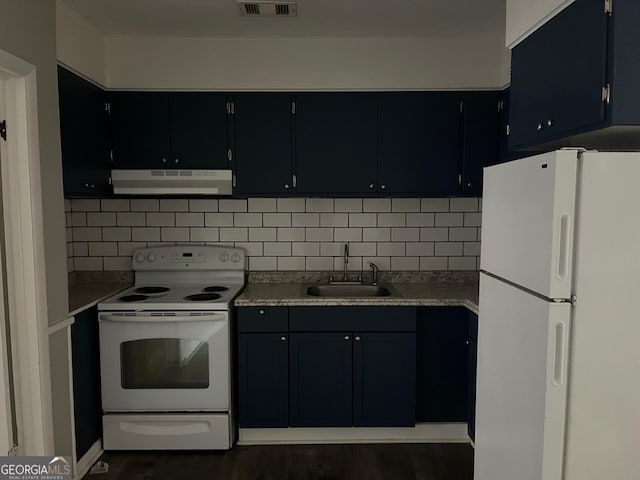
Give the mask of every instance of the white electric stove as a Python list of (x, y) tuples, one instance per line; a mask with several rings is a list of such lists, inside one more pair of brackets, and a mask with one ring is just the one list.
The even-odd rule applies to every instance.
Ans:
[(219, 246), (173, 246), (138, 249), (133, 255), (134, 286), (98, 304), (99, 317), (104, 443), (105, 450), (187, 449), (228, 449), (233, 445), (235, 428), (233, 413), (231, 383), (231, 342), (232, 300), (243, 290), (246, 256), (243, 249)]

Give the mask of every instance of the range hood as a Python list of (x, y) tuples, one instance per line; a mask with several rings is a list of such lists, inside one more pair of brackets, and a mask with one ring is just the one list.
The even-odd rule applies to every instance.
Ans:
[(179, 169), (165, 170), (128, 170), (120, 169), (111, 171), (114, 194), (139, 195), (232, 195), (232, 170), (183, 170)]

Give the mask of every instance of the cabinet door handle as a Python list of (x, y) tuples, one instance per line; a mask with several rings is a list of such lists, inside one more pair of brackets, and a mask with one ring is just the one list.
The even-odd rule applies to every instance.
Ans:
[(554, 121), (553, 119), (549, 119), (548, 121), (547, 119), (547, 125), (548, 127), (552, 127), (554, 125)]
[(466, 340), (465, 343), (466, 345), (470, 345), (470, 341), (468, 340)]
[(350, 338), (347, 334), (344, 338), (345, 340), (349, 340)]
[(379, 187), (384, 190), (385, 188), (386, 190), (386, 185), (384, 184), (383, 184)]
[(355, 341), (360, 341), (361, 339), (361, 337), (360, 336), (356, 336), (355, 339)]
[(285, 184), (284, 187), (285, 189), (289, 189), (290, 187), (290, 185), (289, 184)]
[(264, 315), (265, 314), (265, 310), (261, 309), (260, 308), (259, 313), (260, 315)]
[(373, 184), (375, 183), (370, 183), (369, 186), (370, 189), (373, 189), (375, 185)]
[(280, 339), (282, 341), (286, 341), (287, 339), (287, 337), (285, 336), (281, 336)]
[(167, 163), (167, 158), (162, 158), (162, 162), (165, 163)]
[(536, 129), (539, 131), (543, 130), (544, 126), (544, 123), (540, 122), (537, 125)]
[(179, 159), (177, 157), (174, 161), (174, 163), (178, 164), (179, 163)]

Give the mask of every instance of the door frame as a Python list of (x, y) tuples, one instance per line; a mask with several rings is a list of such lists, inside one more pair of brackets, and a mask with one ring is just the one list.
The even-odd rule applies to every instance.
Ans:
[(0, 49), (0, 74), (3, 78), (7, 129), (6, 156), (2, 160), (1, 176), (3, 197), (3, 217), (7, 252), (11, 252), (6, 259), (9, 319), (14, 380), (18, 447), (14, 453), (21, 455), (54, 455), (48, 331), (47, 293), (46, 286), (39, 142), (36, 66)]

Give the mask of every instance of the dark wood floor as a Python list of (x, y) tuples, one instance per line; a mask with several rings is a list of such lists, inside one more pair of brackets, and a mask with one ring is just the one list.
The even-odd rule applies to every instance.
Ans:
[(473, 448), (466, 444), (372, 444), (364, 445), (237, 446), (226, 452), (191, 452), (187, 453), (171, 452), (106, 452), (101, 459), (110, 464), (109, 474), (86, 475), (83, 480), (193, 480), (199, 479), (224, 480), (305, 480), (309, 479), (336, 480), (473, 480)]

